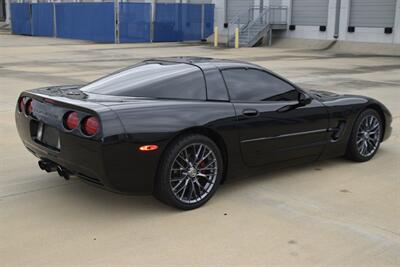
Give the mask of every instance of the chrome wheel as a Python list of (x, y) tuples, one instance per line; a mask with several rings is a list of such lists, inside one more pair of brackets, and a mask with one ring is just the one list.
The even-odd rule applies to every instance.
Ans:
[(210, 193), (216, 182), (218, 171), (218, 166), (217, 159), (214, 152), (206, 145), (201, 143), (195, 143), (187, 146), (180, 150), (173, 162), (171, 167), (169, 180), (171, 189), (176, 198), (183, 203), (190, 204), (196, 203), (202, 200)]
[(378, 148), (381, 136), (381, 127), (379, 119), (373, 115), (369, 115), (364, 117), (361, 122), (358, 128), (356, 141), (357, 143), (357, 149), (360, 155), (364, 157), (368, 157), (374, 153)]

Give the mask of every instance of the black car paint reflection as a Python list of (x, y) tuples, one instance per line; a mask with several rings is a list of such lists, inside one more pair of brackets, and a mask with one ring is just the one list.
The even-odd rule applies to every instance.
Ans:
[[(17, 109), (15, 115), (18, 132), (25, 146), (37, 157), (55, 162), (88, 181), (104, 188), (124, 193), (151, 193), (158, 168), (164, 152), (171, 142), (183, 134), (190, 132), (205, 134), (217, 143), (224, 155), (225, 169), (225, 179), (243, 175), (258, 169), (279, 164), (304, 163), (326, 158), (341, 156), (345, 153), (354, 122), (359, 114), (368, 107), (376, 109), (384, 120), (384, 140), (390, 136), (391, 114), (383, 105), (374, 99), (361, 96), (340, 95), (317, 91), (306, 91), (273, 73), (253, 64), (241, 62), (196, 58), (176, 58), (172, 59), (153, 59), (140, 64), (184, 64), (201, 71), (202, 79), (200, 83), (194, 83), (186, 77), (181, 78), (180, 85), (185, 84), (185, 88), (194, 87), (204, 91), (204, 99), (186, 99), (191, 94), (185, 93), (182, 99), (157, 98), (144, 95), (135, 96), (125, 95), (127, 88), (117, 91), (123, 95), (107, 95), (84, 90), (85, 86), (74, 86), (42, 88), (23, 92), (20, 96), (32, 99), (34, 115), (28, 117)], [(238, 101), (232, 99), (232, 91), (228, 88), (221, 72), (232, 68), (237, 69), (262, 71), (293, 87), (291, 94), (275, 96), (264, 101)], [(52, 102), (47, 106), (59, 117), (71, 110), (75, 110), (84, 115), (89, 114), (99, 117), (101, 124), (101, 133), (92, 137), (84, 136), (80, 130), (66, 131), (61, 122), (50, 121), (47, 116), (34, 113), (40, 107), (45, 114), (47, 107), (42, 107), (45, 102)], [(45, 121), (60, 130), (61, 149), (57, 152), (43, 146), (35, 141), (35, 126)], [(139, 152), (138, 147), (146, 144), (156, 144), (159, 149), (146, 153)], [(293, 98), (293, 92), (300, 99), (286, 100), (281, 97)]]

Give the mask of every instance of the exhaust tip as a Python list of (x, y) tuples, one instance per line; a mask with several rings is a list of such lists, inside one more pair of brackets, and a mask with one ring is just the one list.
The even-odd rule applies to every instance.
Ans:
[(54, 163), (50, 161), (46, 160), (40, 160), (38, 163), (40, 169), (45, 171), (48, 172), (52, 172), (56, 171), (56, 167), (58, 166)]
[(67, 170), (60, 166), (57, 166), (57, 173), (66, 180), (69, 180), (70, 176), (69, 172)]
[(40, 160), (42, 161), (38, 161), (39, 168), (42, 170), (45, 170), (44, 161)]

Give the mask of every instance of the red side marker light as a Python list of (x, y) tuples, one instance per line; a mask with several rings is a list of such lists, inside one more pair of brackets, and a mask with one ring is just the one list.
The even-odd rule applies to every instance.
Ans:
[(139, 149), (139, 150), (144, 152), (157, 150), (158, 148), (158, 146), (156, 145), (142, 145), (144, 146), (140, 146)]
[(24, 98), (22, 97), (20, 97), (18, 101), (18, 108), (19, 112), (23, 112), (24, 110)]
[(45, 98), (44, 101), (44, 102), (52, 104), (55, 104), (55, 101), (54, 100)]
[(32, 115), (33, 109), (32, 103), (32, 99), (29, 99), (26, 104), (26, 108), (25, 113), (28, 115)]

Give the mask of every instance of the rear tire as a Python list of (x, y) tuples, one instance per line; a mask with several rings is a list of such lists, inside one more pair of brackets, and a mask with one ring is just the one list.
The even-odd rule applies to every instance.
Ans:
[(189, 210), (197, 208), (203, 205), (210, 199), (217, 189), (221, 181), (223, 170), (223, 161), (221, 153), (218, 147), (212, 140), (205, 136), (197, 134), (192, 134), (181, 137), (168, 147), (160, 163), (158, 174), (155, 184), (154, 196), (161, 201), (167, 204), (183, 210)]
[(357, 162), (364, 162), (369, 160), (375, 155), (379, 148), (382, 138), (383, 129), (383, 125), (382, 120), (378, 112), (372, 109), (368, 109), (363, 111), (357, 119), (353, 127), (348, 146), (346, 156), (350, 159)]

